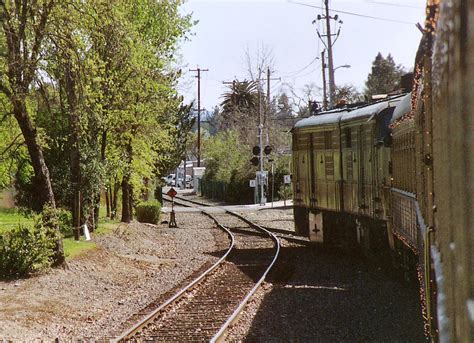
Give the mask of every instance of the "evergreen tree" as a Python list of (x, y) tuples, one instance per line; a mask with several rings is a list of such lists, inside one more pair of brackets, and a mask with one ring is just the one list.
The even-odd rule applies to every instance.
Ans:
[(372, 64), (371, 74), (369, 73), (366, 83), (365, 95), (369, 97), (376, 94), (386, 94), (399, 88), (401, 77), (404, 73), (403, 67), (396, 64), (390, 53), (385, 59), (380, 52), (379, 52)]

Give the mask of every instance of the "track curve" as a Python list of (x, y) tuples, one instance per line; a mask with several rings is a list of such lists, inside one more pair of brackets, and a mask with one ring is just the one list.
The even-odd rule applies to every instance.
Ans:
[[(280, 246), (278, 238), (268, 231), (254, 224), (234, 213), (229, 212), (214, 214), (201, 208), (202, 212), (212, 218), (220, 228), (226, 230), (232, 238), (232, 243), (229, 249), (221, 259), (203, 275), (181, 290), (174, 296), (138, 323), (118, 337), (114, 342), (131, 341), (214, 341), (218, 340), (245, 305), (252, 295), (263, 281), (278, 257)], [(176, 205), (184, 205), (178, 201)]]

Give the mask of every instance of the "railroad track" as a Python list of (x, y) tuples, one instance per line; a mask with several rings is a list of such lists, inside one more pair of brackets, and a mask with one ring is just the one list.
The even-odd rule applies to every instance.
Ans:
[(210, 214), (203, 210), (203, 213), (211, 217), (219, 227), (227, 232), (230, 238), (229, 248), (220, 260), (190, 284), (118, 337), (114, 342), (131, 341), (158, 341), (162, 342), (175, 341), (219, 341), (225, 334), (226, 330), (235, 319), (248, 301), (263, 281), (277, 259), (280, 247), (278, 238), (268, 231), (233, 213)]
[[(308, 238), (295, 235), (293, 231), (281, 229), (272, 228), (260, 225), (264, 229), (275, 234), (278, 238), (287, 240), (287, 241), (300, 244), (311, 244)], [(180, 196), (176, 196), (174, 202), (176, 206), (191, 207), (195, 207), (196, 205), (202, 207), (211, 207), (211, 205), (201, 202), (194, 200), (186, 199)], [(170, 198), (164, 194), (163, 199), (164, 201), (171, 202)], [(236, 213), (228, 211), (228, 212), (238, 216), (243, 220), (248, 220)], [(215, 208), (219, 208), (219, 206), (215, 206)]]

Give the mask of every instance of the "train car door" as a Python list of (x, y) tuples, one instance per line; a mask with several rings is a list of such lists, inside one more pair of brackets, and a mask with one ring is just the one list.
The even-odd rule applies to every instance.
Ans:
[(357, 130), (358, 144), (357, 148), (358, 176), (358, 195), (357, 199), (358, 203), (359, 213), (363, 213), (364, 209), (366, 205), (365, 188), (365, 152), (364, 154), (365, 144), (363, 127), (364, 126), (360, 125)]

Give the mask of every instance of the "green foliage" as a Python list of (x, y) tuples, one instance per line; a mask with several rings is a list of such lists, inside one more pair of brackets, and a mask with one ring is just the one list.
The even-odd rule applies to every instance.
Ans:
[(72, 220), (72, 216), (70, 211), (64, 209), (58, 208), (53, 208), (49, 206), (45, 206), (45, 207), (41, 213), (37, 218), (37, 221), (41, 223), (42, 226), (52, 229), (58, 229), (62, 236), (67, 238), (73, 236)]
[(68, 238), (68, 239), (63, 240), (63, 244), (64, 252), (66, 259), (73, 259), (73, 258), (81, 255), (91, 250), (96, 248), (97, 246), (94, 242), (90, 241), (82, 241), (84, 240), (77, 241), (72, 238)]
[(33, 224), (33, 219), (31, 216), (25, 215), (16, 209), (15, 208), (11, 209), (0, 208), (0, 232), (8, 231), (16, 227), (21, 224), (24, 225), (28, 225)]
[(257, 82), (253, 81), (248, 81), (246, 80), (241, 82), (236, 80), (233, 84), (229, 86), (229, 91), (223, 94), (223, 100), (221, 104), (224, 113), (231, 113), (235, 111), (239, 111), (244, 112), (247, 110), (256, 108), (258, 101), (258, 86)]
[(287, 185), (283, 184), (279, 187), (278, 193), (281, 201), (282, 200), (287, 200), (291, 199), (293, 194), (291, 185)]
[(251, 151), (250, 147), (240, 142), (239, 135), (236, 131), (230, 131), (221, 132), (205, 141), (203, 150), (207, 161), (206, 171), (203, 180), (203, 191), (205, 195), (211, 197), (231, 203), (245, 203), (253, 200), (253, 192), (248, 186), (249, 180), (255, 177), (255, 168), (250, 165), (249, 158)]
[(211, 179), (218, 181), (229, 182), (234, 175), (235, 179), (235, 172), (241, 172), (241, 174), (250, 169), (250, 163), (248, 161), (251, 151), (250, 147), (240, 144), (239, 135), (236, 131), (226, 131), (220, 133), (215, 136), (210, 138), (204, 142), (203, 150), (205, 158), (207, 159), (207, 164), (204, 178)]
[[(275, 156), (274, 159), (275, 160), (274, 165), (274, 183), (273, 187), (277, 194), (274, 194), (274, 200), (278, 199), (283, 200), (282, 195), (279, 191), (284, 185), (284, 175), (290, 174), (289, 163), (291, 159), (291, 155), (285, 155), (281, 156)], [(269, 184), (269, 188), (272, 188), (271, 184)], [(271, 195), (271, 191), (267, 194)]]
[[(6, 38), (10, 33), (6, 25), (0, 33), (0, 117), (8, 120), (0, 122), (0, 150), (10, 153), (0, 166), (0, 187), (8, 185), (14, 180), (17, 191), (17, 204), (40, 212), (44, 202), (39, 200), (38, 183), (45, 180), (37, 178), (38, 168), (33, 171), (23, 137), (11, 113), (16, 95), (22, 95), (48, 169), (57, 206), (72, 209), (74, 193), (81, 192), (82, 222), (97, 214), (99, 194), (105, 187), (113, 188), (125, 180), (136, 195), (141, 193), (146, 186), (143, 179), (152, 179), (158, 174), (164, 174), (182, 158), (190, 137), (189, 132), (194, 122), (191, 111), (192, 105), (184, 106), (176, 90), (177, 81), (181, 74), (176, 56), (179, 41), (187, 36), (193, 23), (190, 16), (182, 13), (182, 1), (117, 0), (112, 2), (105, 0), (81, 1), (76, 0), (23, 2), (7, 0), (4, 5), (5, 18), (11, 16), (8, 22), (21, 32), (22, 26), (21, 20), (25, 19), (25, 41), (19, 44), (18, 56), (29, 60), (10, 63)], [(7, 69), (14, 65), (19, 74), (11, 79)], [(70, 226), (58, 225), (66, 236), (70, 235)], [(18, 87), (18, 81), (25, 81), (25, 85)]]
[(402, 65), (397, 65), (390, 53), (385, 59), (380, 52), (379, 52), (372, 64), (371, 74), (369, 73), (366, 84), (365, 94), (370, 97), (376, 94), (386, 94), (395, 90), (400, 87), (401, 77), (404, 73)]
[(139, 222), (145, 223), (158, 224), (160, 218), (161, 208), (161, 204), (157, 201), (147, 201), (149, 202), (144, 202), (137, 205), (136, 210), (136, 215)]
[(161, 183), (157, 183), (155, 187), (154, 196), (155, 200), (159, 202), (162, 206), (163, 202), (163, 195), (162, 191), (163, 191)]
[(53, 259), (55, 243), (57, 238), (55, 231), (38, 223), (33, 226), (26, 226), (20, 225), (11, 231), (0, 233), (0, 275), (4, 277), (14, 277), (23, 276), (31, 273), (38, 272), (50, 267)]

